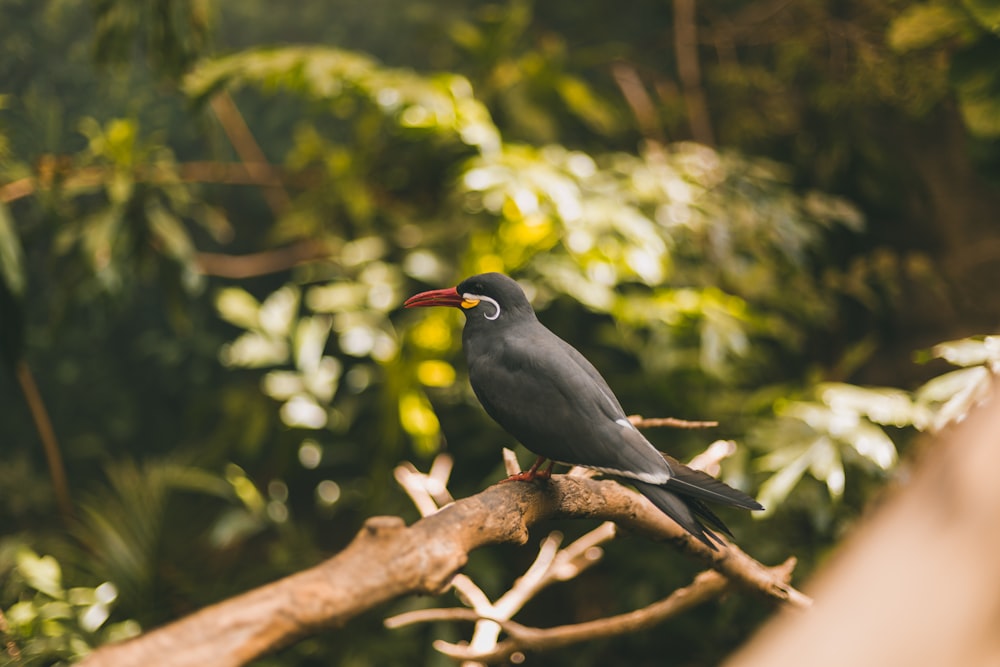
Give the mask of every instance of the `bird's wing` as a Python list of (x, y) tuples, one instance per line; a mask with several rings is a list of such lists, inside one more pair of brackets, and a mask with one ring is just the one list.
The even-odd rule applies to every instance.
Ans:
[(559, 462), (579, 465), (654, 484), (664, 484), (671, 476), (670, 468), (662, 456), (630, 423), (616, 397), (595, 368), (580, 353), (539, 324), (514, 336), (507, 336), (488, 347), (476, 346), (467, 349), (471, 383), (476, 394), (486, 410), (500, 425), (533, 452)]

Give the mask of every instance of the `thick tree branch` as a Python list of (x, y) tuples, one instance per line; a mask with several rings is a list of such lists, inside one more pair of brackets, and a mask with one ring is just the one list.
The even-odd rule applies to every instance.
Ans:
[(733, 667), (820, 667), (905, 665), (909, 667), (936, 667), (941, 665), (982, 666), (1000, 664), (1000, 486), (996, 478), (1000, 465), (1000, 383), (994, 383), (990, 403), (975, 409), (966, 420), (929, 445), (910, 480), (891, 498), (882, 503), (877, 513), (845, 543), (811, 587), (817, 602), (810, 614), (776, 618), (727, 664)]
[(714, 552), (695, 540), (643, 498), (615, 482), (558, 475), (546, 483), (498, 484), (476, 495), (455, 502), (407, 527), (396, 517), (373, 517), (344, 551), (320, 565), (220, 603), (124, 643), (102, 647), (81, 663), (89, 666), (114, 667), (137, 664), (176, 667), (210, 664), (220, 667), (238, 666), (323, 629), (341, 626), (357, 614), (402, 595), (439, 593), (465, 564), (470, 550), (503, 542), (526, 543), (530, 526), (551, 518), (581, 518), (612, 520), (629, 531), (655, 540), (666, 541), (724, 575), (732, 584), (799, 607), (809, 600), (774, 573), (733, 546)]

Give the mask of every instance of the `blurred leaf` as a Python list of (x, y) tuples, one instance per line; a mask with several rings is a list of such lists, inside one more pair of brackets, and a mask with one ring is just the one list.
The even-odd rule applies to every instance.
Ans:
[(570, 110), (596, 131), (602, 134), (610, 134), (619, 129), (617, 119), (611, 107), (602, 99), (596, 95), (585, 81), (575, 76), (565, 75), (559, 77), (555, 87), (565, 103)]
[(262, 303), (258, 312), (259, 326), (261, 330), (270, 336), (278, 338), (286, 338), (290, 336), (298, 310), (300, 291), (296, 286), (287, 285), (270, 294)]
[(222, 346), (220, 353), (220, 359), (224, 365), (236, 367), (258, 368), (283, 364), (289, 360), (289, 346), (286, 341), (276, 339), (254, 332), (248, 332), (240, 336), (235, 340)]
[(1000, 4), (994, 0), (962, 0), (961, 4), (977, 22), (980, 26), (997, 35), (1000, 35)]
[(334, 100), (355, 95), (365, 99), (401, 128), (438, 131), (453, 134), (461, 141), (484, 150), (495, 150), (499, 143), (499, 135), (485, 107), (475, 99), (469, 81), (457, 75), (422, 77), (409, 70), (386, 68), (367, 55), (326, 47), (289, 46), (278, 48), (257, 49), (199, 63), (184, 80), (183, 89), (191, 96), (202, 100), (222, 88), (234, 88), (250, 83), (271, 89), (281, 86), (317, 99)]
[(1000, 363), (1000, 336), (987, 336), (980, 339), (970, 338), (942, 343), (934, 346), (933, 351), (934, 356), (941, 358), (954, 365), (967, 367), (977, 365), (983, 365)]
[(401, 425), (409, 435), (413, 438), (419, 452), (423, 455), (427, 455), (436, 451), (439, 445), (440, 427), (438, 419), (425, 395), (415, 391), (410, 391), (402, 395), (399, 400), (399, 417)]
[(949, 424), (963, 420), (970, 410), (987, 396), (992, 383), (993, 376), (984, 366), (973, 366), (945, 374), (929, 381), (917, 391), (917, 401), (928, 409), (929, 413), (915, 424), (918, 428), (936, 432)]
[(955, 54), (951, 62), (951, 80), (958, 98), (960, 111), (968, 129), (974, 135), (987, 138), (1000, 136), (1000, 74), (991, 65), (1000, 54), (1000, 40), (993, 39), (977, 41), (974, 45)]
[(237, 287), (228, 287), (217, 291), (215, 305), (220, 315), (227, 321), (237, 326), (247, 329), (256, 329), (259, 325), (259, 315), (260, 303), (244, 289)]
[(326, 426), (328, 418), (327, 411), (321, 406), (316, 401), (312, 396), (305, 394), (295, 394), (280, 408), (280, 415), (282, 420), (287, 426), (311, 429), (319, 429)]
[(958, 37), (963, 41), (969, 41), (975, 34), (968, 15), (958, 6), (941, 2), (928, 2), (911, 5), (905, 8), (890, 24), (887, 37), (890, 47), (899, 52), (904, 52), (934, 46), (943, 41)]
[(318, 369), (332, 325), (332, 318), (325, 316), (303, 317), (298, 323), (295, 330), (294, 351), (297, 368), (305, 374), (315, 373)]
[(6, 204), (0, 201), (0, 278), (11, 295), (18, 299), (22, 298), (25, 291), (27, 278), (25, 272), (23, 249), (12, 218)]
[(17, 360), (21, 357), (24, 340), (23, 300), (27, 284), (22, 246), (9, 211), (4, 203), (0, 200), (0, 356), (13, 368)]
[(162, 244), (167, 255), (182, 263), (187, 263), (191, 261), (194, 255), (195, 249), (190, 237), (182, 222), (159, 202), (152, 198), (146, 205), (146, 214), (149, 220), (150, 228), (154, 235)]
[(28, 548), (22, 548), (17, 555), (17, 565), (19, 573), (31, 587), (55, 599), (63, 599), (66, 593), (62, 585), (62, 575), (59, 563), (51, 556), (39, 556)]
[(773, 455), (758, 460), (758, 467), (763, 470), (775, 470), (774, 474), (761, 484), (756, 499), (764, 506), (764, 510), (753, 515), (758, 518), (765, 518), (773, 514), (784, 501), (792, 490), (799, 482), (812, 463), (812, 446), (800, 444), (793, 447), (787, 446), (782, 448), (780, 457)]
[(817, 388), (821, 400), (835, 412), (856, 413), (864, 416), (877, 424), (890, 425), (900, 427), (912, 424), (915, 408), (912, 400), (908, 393), (894, 388), (869, 388), (841, 383), (822, 383)]
[(453, 366), (447, 362), (435, 360), (428, 360), (420, 363), (417, 368), (417, 377), (421, 384), (431, 387), (447, 387), (453, 385), (456, 379), (456, 374)]

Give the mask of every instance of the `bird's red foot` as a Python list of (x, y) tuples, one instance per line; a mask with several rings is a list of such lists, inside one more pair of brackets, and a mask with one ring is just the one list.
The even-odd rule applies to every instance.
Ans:
[(539, 479), (545, 481), (551, 478), (551, 469), (539, 471), (536, 469), (529, 469), (528, 471), (524, 471), (510, 476), (500, 481), (499, 483), (504, 483), (516, 481), (529, 482)]
[(546, 469), (539, 471), (538, 467), (547, 460), (543, 457), (539, 457), (528, 470), (510, 476), (499, 483), (518, 481), (530, 482), (539, 479), (546, 481), (550, 478), (554, 462), (550, 462)]

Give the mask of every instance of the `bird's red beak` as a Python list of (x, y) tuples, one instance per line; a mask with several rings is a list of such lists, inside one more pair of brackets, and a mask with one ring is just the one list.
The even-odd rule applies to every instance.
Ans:
[(464, 301), (463, 297), (459, 294), (455, 287), (442, 289), (423, 292), (415, 295), (406, 300), (404, 304), (404, 308), (440, 306), (460, 307)]

